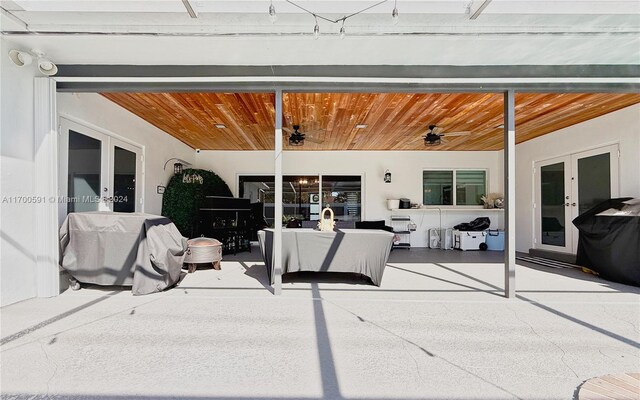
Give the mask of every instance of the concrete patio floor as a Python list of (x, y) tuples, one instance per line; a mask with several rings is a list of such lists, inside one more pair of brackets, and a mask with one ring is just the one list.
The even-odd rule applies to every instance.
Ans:
[(333, 276), (299, 276), (283, 285), (283, 296), (275, 297), (267, 290), (265, 269), (254, 253), (225, 258), (221, 270), (200, 270), (186, 277), (179, 287), (163, 293), (133, 297), (129, 291), (116, 288), (84, 288), (78, 292), (68, 291), (55, 298), (27, 300), (1, 309), (1, 398), (175, 399), (572, 399), (580, 383), (594, 376), (640, 371), (640, 289), (608, 282), (575, 270), (520, 266), (516, 269), (518, 299), (502, 298), (503, 266), (498, 263), (500, 255), (483, 256), (472, 253), (413, 250), (393, 252), (380, 288), (355, 280), (338, 280)]

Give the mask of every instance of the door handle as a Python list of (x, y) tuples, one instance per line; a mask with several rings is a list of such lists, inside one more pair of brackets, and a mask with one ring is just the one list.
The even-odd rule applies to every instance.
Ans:
[(576, 205), (575, 201), (574, 203), (571, 204), (574, 208)]
[(570, 203), (566, 202), (568, 203), (565, 203), (565, 206), (568, 207), (570, 206)]

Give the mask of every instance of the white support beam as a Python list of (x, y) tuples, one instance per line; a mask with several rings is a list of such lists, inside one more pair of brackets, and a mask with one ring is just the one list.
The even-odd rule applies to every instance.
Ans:
[(60, 286), (59, 259), (58, 206), (57, 202), (58, 172), (58, 145), (56, 99), (56, 83), (52, 78), (37, 77), (34, 83), (34, 163), (35, 187), (37, 191), (37, 197), (44, 200), (36, 204), (36, 213), (37, 227), (35, 239), (37, 292), (37, 297), (50, 297), (59, 295)]
[(274, 266), (273, 271), (274, 275), (273, 280), (273, 291), (274, 295), (280, 295), (282, 291), (282, 240), (283, 188), (282, 165), (283, 149), (282, 136), (282, 89), (277, 89), (275, 93), (275, 142), (274, 157), (275, 193), (274, 216), (273, 264)]
[(505, 217), (505, 251), (504, 255), (505, 275), (505, 297), (510, 298), (515, 297), (515, 268), (516, 264), (515, 243), (516, 236), (515, 227), (515, 181), (516, 177), (515, 164), (515, 91), (509, 90), (504, 93), (504, 171), (505, 209), (504, 213)]
[(491, 2), (491, 0), (475, 0), (470, 3), (468, 7), (469, 13), (469, 19), (471, 20), (475, 20), (485, 9)]

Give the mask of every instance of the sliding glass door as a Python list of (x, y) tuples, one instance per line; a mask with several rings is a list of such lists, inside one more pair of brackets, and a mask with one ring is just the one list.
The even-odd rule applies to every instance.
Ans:
[(322, 175), (322, 207), (331, 207), (335, 214), (336, 218), (342, 221), (360, 221), (361, 216), (362, 180), (362, 176), (352, 176)]
[[(284, 175), (283, 180), (283, 219), (295, 218), (304, 221), (313, 221), (319, 219), (321, 210), (328, 206), (332, 208), (336, 219), (340, 221), (360, 221), (362, 208), (362, 177), (358, 175), (353, 176), (329, 175)], [(248, 198), (253, 203), (260, 202), (264, 204), (264, 216), (268, 224), (273, 224), (274, 212), (274, 194), (275, 178), (270, 175), (241, 175), (238, 179), (239, 197)]]

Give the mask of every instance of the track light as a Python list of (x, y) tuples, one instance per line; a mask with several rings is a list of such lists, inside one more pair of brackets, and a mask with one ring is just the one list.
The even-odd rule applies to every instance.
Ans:
[(13, 49), (9, 51), (9, 56), (13, 63), (18, 66), (20, 67), (31, 64), (32, 62), (32, 56), (27, 52), (20, 51), (18, 50)]
[(269, 16), (272, 23), (275, 23), (277, 19), (277, 16), (275, 8), (272, 1), (269, 7)]
[(38, 70), (43, 74), (48, 76), (52, 76), (56, 74), (58, 72), (58, 68), (57, 67), (54, 63), (49, 60), (45, 58), (39, 58), (38, 63)]
[(394, 8), (392, 12), (392, 17), (393, 23), (394, 25), (398, 23), (399, 21), (399, 13), (397, 7), (397, 0), (394, 3)]
[(31, 53), (38, 57), (38, 70), (43, 74), (49, 76), (55, 75), (58, 71), (57, 66), (53, 62), (48, 59), (43, 56), (45, 56), (44, 52), (36, 49), (31, 49)]
[(33, 49), (29, 52), (13, 49), (9, 51), (9, 56), (14, 64), (21, 67), (27, 65), (31, 64), (34, 56), (37, 58), (37, 62), (38, 70), (43, 74), (47, 76), (55, 75), (58, 71), (58, 67), (50, 60), (44, 57), (44, 53), (36, 49)]

